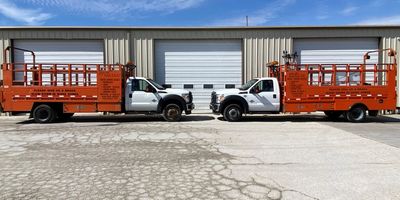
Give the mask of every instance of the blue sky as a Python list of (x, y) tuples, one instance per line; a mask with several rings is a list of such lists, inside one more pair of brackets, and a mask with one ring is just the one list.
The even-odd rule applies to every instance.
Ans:
[(7, 26), (23, 25), (66, 26), (166, 26), (245, 26), (245, 15), (249, 16), (249, 26), (324, 25), (369, 25), (373, 24), (384, 25), (400, 25), (400, 0), (279, 0), (0, 0), (0, 26)]

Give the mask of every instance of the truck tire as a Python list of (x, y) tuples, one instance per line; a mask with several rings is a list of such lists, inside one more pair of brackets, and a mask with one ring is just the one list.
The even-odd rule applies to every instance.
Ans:
[(379, 111), (377, 110), (369, 110), (368, 113), (369, 116), (373, 117), (377, 117), (379, 113)]
[(57, 113), (56, 112), (53, 108), (48, 105), (44, 104), (41, 104), (34, 109), (33, 113), (33, 117), (36, 123), (49, 123), (54, 122), (57, 117)]
[(348, 111), (347, 111), (345, 115), (348, 121), (356, 123), (364, 122), (366, 119), (366, 109), (364, 107), (360, 106), (357, 106), (352, 108)]
[(343, 116), (343, 112), (341, 111), (324, 111), (325, 115), (330, 119), (333, 120), (337, 120), (342, 114)]
[(242, 118), (243, 110), (239, 105), (235, 104), (231, 104), (226, 107), (225, 108), (223, 112), (223, 116), (226, 121), (233, 122), (239, 121)]
[(163, 117), (166, 121), (171, 122), (176, 122), (181, 120), (182, 116), (182, 111), (179, 105), (175, 104), (171, 103), (173, 104), (170, 104), (166, 105), (163, 111)]

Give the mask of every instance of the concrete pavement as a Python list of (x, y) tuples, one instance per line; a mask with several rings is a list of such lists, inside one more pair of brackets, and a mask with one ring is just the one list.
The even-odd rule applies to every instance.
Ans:
[(15, 117), (0, 117), (0, 199), (194, 199), (391, 199), (400, 199), (400, 159), (399, 138), (400, 120), (392, 118), (369, 119), (368, 123), (358, 124), (347, 123), (342, 120), (330, 122), (320, 115), (280, 116), (254, 116), (246, 118), (243, 122), (231, 123), (220, 120), (217, 116), (197, 114), (186, 117), (179, 123), (168, 123), (157, 117), (133, 116), (76, 116), (69, 122), (42, 125), (27, 121), (25, 116)]

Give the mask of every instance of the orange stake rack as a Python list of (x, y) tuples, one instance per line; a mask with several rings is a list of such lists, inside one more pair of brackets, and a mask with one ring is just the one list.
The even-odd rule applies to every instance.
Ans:
[[(132, 70), (122, 65), (82, 64), (36, 64), (33, 58), (34, 63), (7, 63), (6, 59), (2, 65), (4, 81), (0, 83), (0, 108), (5, 112), (30, 112), (35, 103), (62, 103), (62, 109), (64, 113), (95, 112), (123, 112), (124, 90), (125, 81), (132, 74)], [(14, 48), (8, 47), (4, 52), (4, 59), (7, 58), (7, 53)]]
[[(357, 104), (365, 105), (370, 110), (396, 110), (396, 67), (395, 52), (388, 48), (390, 58), (393, 59), (391, 64), (360, 64), (308, 64), (310, 65), (289, 64), (278, 66), (270, 66), (269, 71), (270, 76), (278, 79), (281, 90), (281, 103), (283, 112), (303, 112), (326, 111), (345, 111)], [(365, 59), (369, 58), (367, 52)]]

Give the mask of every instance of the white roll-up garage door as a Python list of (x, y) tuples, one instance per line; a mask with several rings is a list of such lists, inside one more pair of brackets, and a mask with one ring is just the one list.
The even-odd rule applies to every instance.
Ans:
[(155, 42), (156, 60), (156, 79), (159, 83), (169, 85), (173, 88), (180, 88), (192, 91), (197, 109), (208, 109), (211, 92), (217, 89), (232, 88), (240, 86), (242, 82), (242, 45), (241, 40), (160, 40)]
[[(101, 40), (14, 40), (13, 46), (21, 48), (35, 51), (36, 57), (36, 63), (57, 63), (80, 64), (104, 64), (104, 42)], [(14, 58), (15, 63), (28, 63), (32, 62), (32, 58), (29, 53), (24, 53), (19, 51), (15, 51)]]
[[(378, 38), (319, 38), (315, 39), (294, 39), (294, 51), (298, 53), (300, 63), (305, 64), (359, 64), (363, 62), (363, 56), (366, 52), (371, 50), (375, 50), (379, 48), (379, 42)], [(378, 54), (371, 54), (371, 59), (368, 61), (375, 64), (378, 60)]]
[[(319, 39), (294, 39), (294, 51), (298, 53), (298, 62), (301, 64), (359, 64), (363, 63), (363, 56), (366, 52), (379, 49), (379, 42), (378, 38), (323, 38)], [(367, 63), (373, 64), (378, 63), (379, 56), (378, 53), (373, 53)], [(346, 78), (346, 74), (343, 72), (338, 72), (336, 75), (337, 82), (344, 82)], [(366, 82), (374, 82), (374, 76), (373, 72), (366, 72)], [(349, 78), (353, 81), (360, 81), (360, 73), (351, 73)], [(367, 66), (367, 69), (373, 69), (373, 66)], [(315, 74), (315, 79), (318, 79), (318, 74)], [(329, 75), (327, 78), (330, 79)]]
[[(104, 64), (104, 44), (103, 40), (13, 40), (13, 46), (16, 47), (34, 51), (36, 56), (36, 63), (45, 64)], [(23, 52), (16, 50), (14, 52), (14, 63), (33, 63), (32, 55), (27, 52)], [(44, 82), (43, 85), (50, 85), (50, 76), (44, 74), (42, 78)], [(16, 73), (15, 80), (23, 80), (23, 73)], [(92, 73), (91, 78), (94, 84), (95, 83), (96, 75)], [(51, 65), (43, 65), (43, 67), (51, 67)], [(32, 79), (28, 73), (28, 80)], [(23, 66), (16, 64), (17, 68)]]

